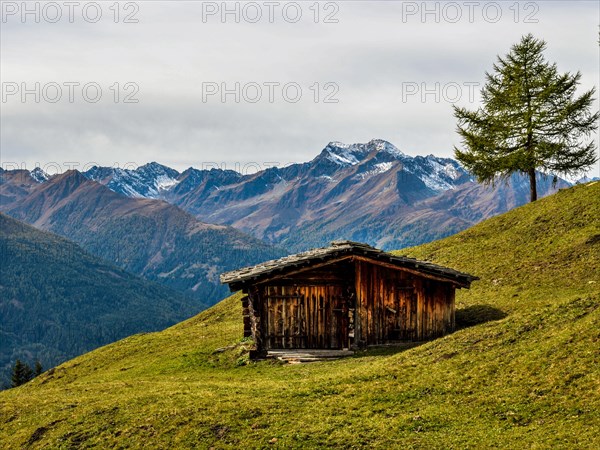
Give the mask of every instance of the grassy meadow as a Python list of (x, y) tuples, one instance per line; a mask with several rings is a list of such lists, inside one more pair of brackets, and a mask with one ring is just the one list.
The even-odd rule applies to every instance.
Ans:
[(482, 279), (457, 294), (458, 331), (445, 337), (409, 348), (370, 349), (343, 360), (293, 365), (272, 361), (248, 362), (248, 342), (243, 341), (240, 296), (235, 294), (200, 315), (160, 332), (135, 335), (72, 360), (15, 389), (0, 392), (0, 448), (26, 448), (334, 448), (600, 448), (600, 182), (573, 187), (485, 222), (452, 237), (397, 253), (426, 259), (477, 275)]

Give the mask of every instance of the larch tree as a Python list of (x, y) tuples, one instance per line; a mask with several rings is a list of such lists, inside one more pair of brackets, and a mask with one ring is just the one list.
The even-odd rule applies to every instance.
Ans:
[(486, 73), (486, 83), (481, 91), (482, 106), (473, 111), (454, 105), (454, 114), (458, 121), (457, 131), (461, 138), (464, 149), (455, 148), (455, 157), (483, 183), (492, 183), (498, 178), (506, 179), (514, 173), (526, 174), (529, 178), (531, 202), (537, 199), (536, 170), (555, 175), (575, 175), (589, 168), (597, 161), (595, 144), (592, 135), (598, 125), (599, 113), (591, 111), (595, 87), (577, 97), (576, 93), (581, 77), (580, 72), (559, 74), (556, 64), (551, 64), (544, 58), (545, 42), (528, 34), (503, 57), (498, 56), (497, 61), (493, 66), (493, 73)]
[(23, 363), (20, 359), (17, 359), (12, 371), (11, 380), (11, 387), (16, 387), (21, 385), (31, 380), (34, 376), (33, 372), (27, 363)]

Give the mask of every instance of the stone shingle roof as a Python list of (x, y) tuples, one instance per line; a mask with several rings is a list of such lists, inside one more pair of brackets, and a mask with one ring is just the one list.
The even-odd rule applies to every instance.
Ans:
[(445, 279), (462, 287), (469, 288), (472, 281), (477, 280), (476, 276), (457, 271), (453, 269), (403, 256), (396, 256), (373, 247), (366, 244), (349, 241), (333, 241), (331, 246), (315, 249), (252, 266), (224, 273), (220, 277), (221, 284), (229, 284), (233, 291), (244, 285), (266, 278), (286, 273), (300, 268), (307, 267), (316, 262), (324, 262), (346, 256), (356, 255), (387, 263), (399, 267), (413, 270)]

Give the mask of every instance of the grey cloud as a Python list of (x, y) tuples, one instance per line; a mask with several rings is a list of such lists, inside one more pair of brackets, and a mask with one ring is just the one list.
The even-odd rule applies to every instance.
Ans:
[[(307, 19), (293, 25), (280, 20), (275, 23), (202, 23), (199, 2), (140, 2), (139, 24), (116, 24), (107, 19), (97, 23), (22, 24), (14, 21), (1, 25), (1, 76), (3, 82), (97, 81), (106, 93), (100, 103), (21, 104), (13, 99), (1, 105), (2, 134), (0, 142), (2, 162), (22, 161), (30, 168), (35, 162), (58, 161), (93, 161), (103, 164), (157, 161), (180, 169), (214, 160), (233, 166), (235, 162), (300, 161), (311, 159), (328, 141), (363, 142), (376, 137), (387, 139), (408, 153), (451, 155), (453, 144), (458, 144), (450, 102), (427, 100), (424, 104), (416, 95), (402, 103), (402, 83), (483, 82), (484, 71), (489, 70), (497, 54), (504, 54), (521, 35), (530, 31), (549, 42), (548, 56), (564, 71), (582, 70), (585, 89), (598, 84), (598, 5), (593, 2), (539, 2), (538, 24), (516, 23), (507, 16), (495, 25), (479, 19), (472, 23), (421, 23), (417, 20), (402, 21), (402, 2), (339, 2), (338, 24), (313, 23)], [(261, 102), (255, 104), (211, 101), (202, 104), (202, 82), (299, 82), (305, 94), (299, 103)], [(136, 82), (140, 88), (138, 104), (110, 103), (108, 87), (113, 83)], [(309, 87), (313, 82), (339, 84), (338, 104), (313, 103)]]

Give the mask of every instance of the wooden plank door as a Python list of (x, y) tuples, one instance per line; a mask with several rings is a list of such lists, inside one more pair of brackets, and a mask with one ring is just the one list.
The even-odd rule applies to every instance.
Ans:
[(267, 296), (266, 319), (266, 335), (267, 349), (290, 349), (294, 348), (323, 349), (340, 349), (349, 347), (348, 312), (348, 302), (343, 293), (342, 286), (302, 286), (291, 289), (284, 287), (269, 287)]
[(272, 349), (280, 349), (303, 348), (306, 337), (303, 329), (305, 322), (303, 303), (303, 295), (291, 294), (272, 293), (270, 292), (267, 298), (266, 318), (267, 338), (267, 348)]
[(332, 285), (325, 286), (310, 286), (306, 288), (307, 310), (307, 347), (317, 349), (336, 349), (347, 348), (349, 344), (348, 317), (348, 301), (344, 295), (342, 286)]

